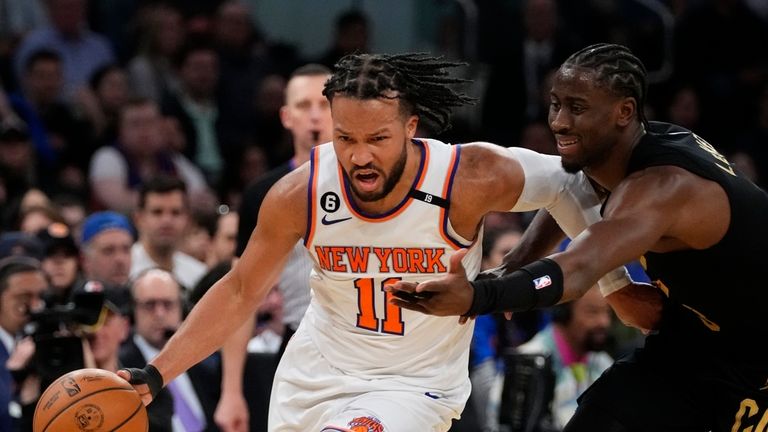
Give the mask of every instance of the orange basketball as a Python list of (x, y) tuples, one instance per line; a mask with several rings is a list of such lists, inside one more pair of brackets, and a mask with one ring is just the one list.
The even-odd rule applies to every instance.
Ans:
[(99, 369), (80, 369), (63, 375), (50, 385), (41, 396), (35, 410), (33, 424), (33, 432), (99, 432), (103, 431), (144, 432), (148, 431), (148, 419), (146, 410), (138, 394), (133, 387), (114, 373)]

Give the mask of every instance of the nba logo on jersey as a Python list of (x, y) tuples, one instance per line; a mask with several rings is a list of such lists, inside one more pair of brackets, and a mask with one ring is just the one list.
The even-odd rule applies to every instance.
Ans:
[(538, 278), (533, 281), (535, 289), (541, 289), (551, 285), (552, 283), (550, 276), (546, 275), (545, 276)]

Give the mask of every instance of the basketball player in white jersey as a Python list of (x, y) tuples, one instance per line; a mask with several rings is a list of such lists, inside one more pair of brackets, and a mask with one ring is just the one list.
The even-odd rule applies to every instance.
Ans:
[(433, 317), (393, 307), (383, 287), (399, 280), (420, 282), (446, 273), (450, 256), (463, 248), (468, 248), (463, 264), (471, 278), (479, 271), (482, 221), (486, 212), (548, 208), (569, 233), (581, 230), (597, 218), (597, 199), (584, 177), (564, 173), (558, 158), (481, 142), (457, 146), (414, 137), (420, 118), (432, 120), (440, 129), (448, 126), (450, 109), (470, 100), (446, 86), (457, 81), (449, 77), (445, 69), (456, 65), (421, 55), (399, 55), (351, 55), (341, 60), (323, 92), (331, 103), (334, 127), (333, 142), (314, 148), (310, 161), (283, 177), (267, 194), (246, 250), (232, 270), (209, 290), (162, 352), (143, 369), (121, 370), (120, 375), (131, 380), (147, 404), (164, 384), (215, 350), (255, 309), (271, 288), (294, 244), (302, 238), (314, 261), (311, 283), (313, 298), (304, 319), (288, 346), (276, 373), (270, 405), (269, 430), (285, 432), (360, 431), (446, 431), (461, 413), (470, 391), (467, 361), (473, 325), (458, 325), (455, 318)]

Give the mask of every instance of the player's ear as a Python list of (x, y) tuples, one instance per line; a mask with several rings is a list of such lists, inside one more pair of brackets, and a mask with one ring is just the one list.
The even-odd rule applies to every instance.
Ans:
[(407, 119), (406, 124), (406, 135), (408, 139), (412, 139), (415, 135), (417, 130), (419, 117), (416, 115), (412, 115)]
[(623, 97), (619, 102), (617, 108), (617, 124), (622, 127), (624, 127), (631, 123), (631, 122), (637, 114), (637, 103), (635, 97)]
[(289, 110), (289, 106), (285, 105), (281, 107), (279, 112), (280, 118), (282, 124), (285, 129), (291, 129), (293, 126), (293, 120), (291, 116)]

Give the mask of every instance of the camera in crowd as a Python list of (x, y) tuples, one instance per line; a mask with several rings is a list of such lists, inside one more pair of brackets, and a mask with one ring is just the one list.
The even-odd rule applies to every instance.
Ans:
[(41, 388), (45, 388), (64, 373), (85, 367), (82, 341), (105, 317), (105, 299), (103, 289), (89, 284), (100, 284), (96, 282), (87, 282), (83, 288), (74, 291), (69, 302), (65, 304), (52, 304), (30, 314), (30, 321), (25, 328), (25, 333), (32, 338), (35, 344), (35, 354), (26, 371), (27, 374), (32, 373), (40, 377)]

